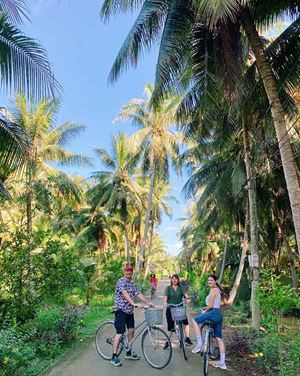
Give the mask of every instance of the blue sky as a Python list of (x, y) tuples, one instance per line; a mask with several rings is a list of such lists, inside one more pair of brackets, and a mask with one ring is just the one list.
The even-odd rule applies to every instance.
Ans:
[[(130, 98), (138, 98), (142, 96), (144, 84), (153, 81), (157, 52), (157, 48), (145, 55), (137, 69), (131, 69), (123, 75), (113, 87), (107, 85), (107, 77), (114, 58), (134, 20), (134, 15), (121, 15), (106, 24), (101, 23), (99, 12), (102, 1), (96, 0), (28, 0), (28, 6), (31, 12), (30, 18), (32, 23), (26, 22), (22, 28), (26, 34), (39, 40), (48, 52), (50, 62), (56, 77), (63, 87), (63, 103), (57, 119), (59, 124), (71, 119), (84, 124), (87, 128), (78, 141), (73, 142), (70, 149), (93, 156), (93, 148), (100, 147), (110, 149), (110, 135), (122, 130), (129, 134), (133, 133), (134, 129), (129, 123), (111, 124), (123, 104), (127, 103)], [(173, 220), (164, 218), (160, 231), (163, 237), (167, 250), (173, 254), (177, 254), (181, 246), (180, 242), (176, 236), (179, 226), (177, 219), (184, 216), (184, 203), (180, 194), (182, 183), (172, 176), (173, 195), (180, 199), (180, 203), (170, 203), (173, 209)], [(89, 170), (75, 168), (71, 173), (89, 176)]]

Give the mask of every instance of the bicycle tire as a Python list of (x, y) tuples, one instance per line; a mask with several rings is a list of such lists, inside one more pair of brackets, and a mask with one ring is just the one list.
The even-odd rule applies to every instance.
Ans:
[(220, 352), (217, 340), (216, 339), (214, 336), (210, 335), (209, 340), (209, 357), (211, 360), (215, 360), (219, 359), (220, 355)]
[(203, 368), (203, 372), (204, 376), (208, 376), (208, 367), (209, 357), (207, 352), (204, 352), (203, 357), (204, 355)]
[(178, 332), (179, 338), (180, 348), (183, 354), (184, 359), (187, 360), (187, 358), (184, 339), (185, 338), (184, 333), (183, 326), (182, 322), (178, 322)]
[[(166, 367), (169, 363), (172, 357), (172, 347), (170, 339), (167, 333), (162, 329), (153, 325), (144, 331), (141, 341), (141, 346), (144, 358), (151, 367), (157, 369), (162, 369)], [(163, 360), (159, 362), (154, 360), (156, 355)], [(164, 348), (167, 342), (168, 346), (165, 350)]]
[[(100, 325), (96, 333), (95, 340), (95, 344), (97, 352), (102, 358), (106, 360), (110, 360), (112, 356), (112, 351), (113, 341), (116, 334), (116, 331), (113, 320), (110, 320), (105, 322)], [(117, 354), (119, 356), (123, 350), (123, 346), (120, 344)]]

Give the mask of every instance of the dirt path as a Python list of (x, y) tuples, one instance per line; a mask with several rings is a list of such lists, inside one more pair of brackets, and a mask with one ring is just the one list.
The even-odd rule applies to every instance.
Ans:
[[(104, 360), (97, 354), (93, 340), (84, 344), (77, 349), (68, 357), (53, 368), (48, 374), (48, 376), (119, 376), (123, 374), (134, 376), (151, 376), (155, 374), (163, 374), (164, 376), (203, 375), (202, 369), (203, 367), (202, 359), (199, 355), (191, 354), (191, 347), (187, 349), (188, 357), (188, 362), (184, 361), (177, 345), (174, 336), (173, 343), (173, 355), (170, 363), (164, 370), (156, 370), (150, 367), (143, 358), (139, 345), (139, 340), (135, 344), (135, 351), (142, 356), (139, 361), (133, 361), (125, 360), (122, 353), (121, 358), (124, 366), (117, 368), (113, 367), (109, 362)], [(158, 295), (154, 303), (158, 305), (162, 305), (162, 299), (163, 293), (168, 281), (161, 281), (158, 287)], [(230, 371), (223, 371), (210, 367), (209, 372), (209, 376), (219, 376), (226, 375), (230, 376)], [(143, 311), (135, 311), (135, 318), (137, 323), (143, 320)], [(191, 337), (193, 341), (194, 334), (191, 331)]]

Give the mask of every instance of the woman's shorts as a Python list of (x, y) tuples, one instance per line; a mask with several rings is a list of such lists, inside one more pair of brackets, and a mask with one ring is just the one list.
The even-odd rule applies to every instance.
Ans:
[(115, 318), (114, 323), (117, 334), (124, 334), (126, 330), (126, 326), (128, 330), (134, 328), (135, 324), (134, 319), (134, 315), (133, 313), (131, 314), (126, 313), (121, 310), (117, 310), (116, 312), (115, 310)]
[[(168, 328), (168, 331), (175, 331), (175, 324), (172, 318), (171, 311), (170, 312), (170, 307), (167, 307), (166, 312), (166, 316)], [(185, 325), (188, 325), (188, 320), (186, 319), (181, 322)]]
[(221, 310), (217, 308), (214, 308), (208, 312), (195, 317), (194, 319), (198, 325), (203, 325), (205, 321), (209, 320), (210, 321), (214, 323), (213, 328), (214, 326), (214, 336), (218, 338), (222, 338), (222, 330), (223, 314)]

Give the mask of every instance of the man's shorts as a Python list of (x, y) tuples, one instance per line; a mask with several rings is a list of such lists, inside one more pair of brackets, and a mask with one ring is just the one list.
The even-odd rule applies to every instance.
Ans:
[(114, 323), (117, 334), (124, 334), (126, 330), (126, 326), (128, 330), (129, 329), (134, 328), (135, 324), (134, 319), (134, 315), (133, 313), (129, 314), (124, 312), (121, 310), (117, 310), (115, 313), (115, 318)]
[(223, 314), (221, 310), (216, 308), (214, 308), (207, 312), (195, 317), (194, 319), (197, 323), (199, 325), (203, 325), (206, 320), (208, 320), (214, 323), (213, 327), (214, 331), (214, 336), (217, 338), (222, 338), (222, 330)]

